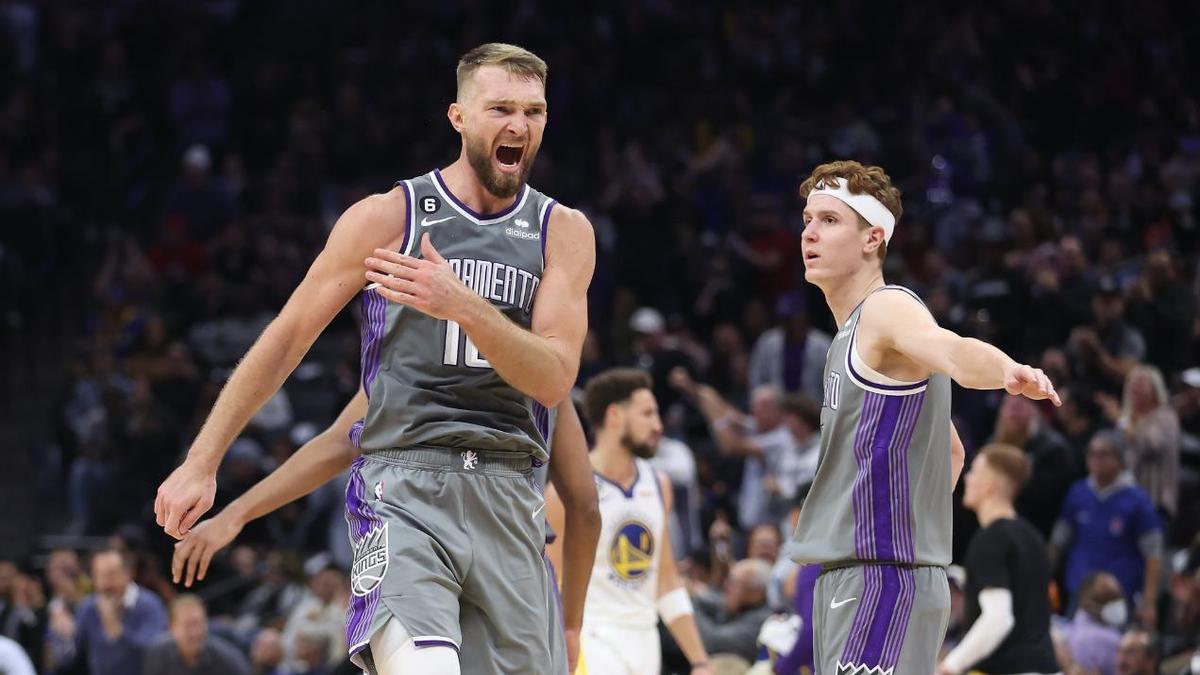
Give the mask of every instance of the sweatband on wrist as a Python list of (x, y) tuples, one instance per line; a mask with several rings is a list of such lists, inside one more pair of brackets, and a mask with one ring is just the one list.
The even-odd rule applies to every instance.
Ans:
[(683, 588), (677, 588), (657, 598), (656, 607), (659, 615), (664, 623), (669, 626), (676, 619), (685, 615), (690, 615), (694, 613), (693, 604), (687, 591)]

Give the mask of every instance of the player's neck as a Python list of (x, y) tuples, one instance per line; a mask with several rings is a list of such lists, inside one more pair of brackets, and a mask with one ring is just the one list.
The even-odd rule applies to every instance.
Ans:
[(620, 444), (619, 440), (613, 439), (600, 435), (591, 454), (591, 459), (594, 470), (605, 478), (624, 487), (628, 487), (633, 481), (637, 474), (637, 470), (633, 455)]
[(882, 274), (882, 270), (873, 266), (864, 265), (860, 270), (842, 280), (822, 288), (828, 305), (839, 329), (844, 325), (855, 308), (874, 290), (885, 285)]
[(479, 214), (492, 214), (501, 212), (512, 204), (520, 193), (508, 198), (499, 198), (489, 192), (479, 180), (464, 154), (453, 163), (444, 169), (440, 170), (440, 175), (450, 193), (461, 202)]
[(1013, 504), (1008, 500), (1000, 498), (992, 498), (983, 502), (976, 511), (976, 514), (981, 527), (985, 527), (998, 520), (1005, 519), (1012, 519), (1016, 517), (1016, 513)]

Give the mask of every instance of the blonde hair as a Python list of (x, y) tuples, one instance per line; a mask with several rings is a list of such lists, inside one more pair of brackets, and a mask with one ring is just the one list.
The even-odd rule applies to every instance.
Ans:
[(1156, 409), (1170, 404), (1170, 400), (1163, 376), (1160, 370), (1153, 365), (1141, 364), (1134, 367), (1128, 372), (1123, 386), (1121, 411), (1118, 426), (1127, 431), (1131, 431), (1137, 422), (1134, 418), (1134, 413), (1132, 405), (1132, 387), (1135, 380), (1138, 376), (1145, 376), (1150, 379), (1157, 401)]
[[(840, 160), (819, 165), (800, 186), (800, 196), (806, 199), (814, 188), (835, 178), (843, 179), (847, 190), (854, 194), (866, 194), (875, 198), (889, 210), (898, 222), (903, 212), (900, 190), (893, 185), (890, 178), (880, 166), (867, 166), (853, 160)], [(876, 252), (880, 261), (886, 257), (887, 244), (885, 240)], [(861, 230), (871, 225), (858, 215)]]
[(465, 84), (480, 67), (492, 65), (504, 68), (509, 74), (529, 79), (537, 79), (545, 86), (548, 74), (548, 66), (545, 61), (533, 53), (519, 46), (503, 43), (486, 43), (474, 48), (463, 55), (458, 62), (456, 74), (457, 80), (457, 96), (461, 100)]

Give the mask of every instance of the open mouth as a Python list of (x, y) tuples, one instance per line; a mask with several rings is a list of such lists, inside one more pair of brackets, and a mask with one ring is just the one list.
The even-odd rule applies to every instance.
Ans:
[(804, 254), (804, 259), (806, 263), (807, 263), (819, 258), (819, 255), (811, 251)]
[(519, 165), (523, 156), (524, 150), (524, 146), (510, 145), (500, 145), (495, 152), (496, 159), (502, 167), (511, 168)]

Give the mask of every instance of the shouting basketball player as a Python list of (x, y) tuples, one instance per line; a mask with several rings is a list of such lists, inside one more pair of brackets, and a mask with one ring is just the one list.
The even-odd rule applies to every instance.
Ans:
[[(663, 430), (649, 375), (638, 369), (618, 368), (596, 375), (587, 382), (584, 410), (596, 434), (591, 460), (597, 478), (602, 527), (587, 595), (582, 632), (582, 661), (588, 675), (658, 675), (662, 662), (657, 622), (660, 616), (691, 664), (693, 675), (708, 673), (708, 658), (695, 622), (690, 597), (676, 571), (672, 548), (665, 528), (671, 512), (672, 491), (667, 477), (656, 472), (647, 460), (654, 455)], [(553, 487), (547, 491), (547, 512), (552, 528), (558, 529), (564, 518), (563, 504)], [(560, 553), (556, 543), (548, 549), (555, 564)]]
[(799, 189), (806, 200), (802, 246), (806, 279), (822, 290), (839, 328), (826, 360), (819, 466), (796, 529), (793, 555), (797, 561), (824, 565), (814, 595), (814, 644), (817, 672), (842, 674), (933, 673), (949, 614), (949, 593), (945, 570), (951, 559), (951, 494), (963, 464), (962, 448), (950, 420), (950, 379), (967, 388), (995, 389), (1060, 403), (1052, 384), (1042, 371), (1017, 363), (994, 347), (940, 328), (913, 291), (885, 284), (881, 270), (887, 247), (902, 212), (900, 193), (881, 168), (843, 161), (820, 165)]
[(544, 598), (553, 591), (542, 557), (544, 497), (530, 478), (533, 464), (547, 460), (547, 443), (537, 423), (566, 396), (576, 377), (586, 325), (586, 293), (595, 263), (594, 236), (587, 218), (527, 186), (526, 180), (541, 143), (547, 117), (545, 61), (512, 45), (485, 44), (464, 55), (457, 66), (457, 98), (448, 108), (449, 121), (461, 137), (460, 157), (449, 167), (398, 183), (390, 192), (365, 198), (345, 211), (301, 284), (232, 374), (183, 463), (160, 487), (155, 509), (160, 525), (180, 538), (212, 504), (217, 465), (233, 439), (300, 361), (320, 332), (348, 301), (361, 293), (364, 318), (361, 364), (368, 411), (352, 437), (364, 453), (354, 463), (346, 500), (355, 558), (347, 643), (357, 664), (386, 673), (459, 673), (464, 615), (476, 616), (482, 625), (481, 654), (461, 654), (462, 669), (490, 673), (544, 672), (551, 660)]

